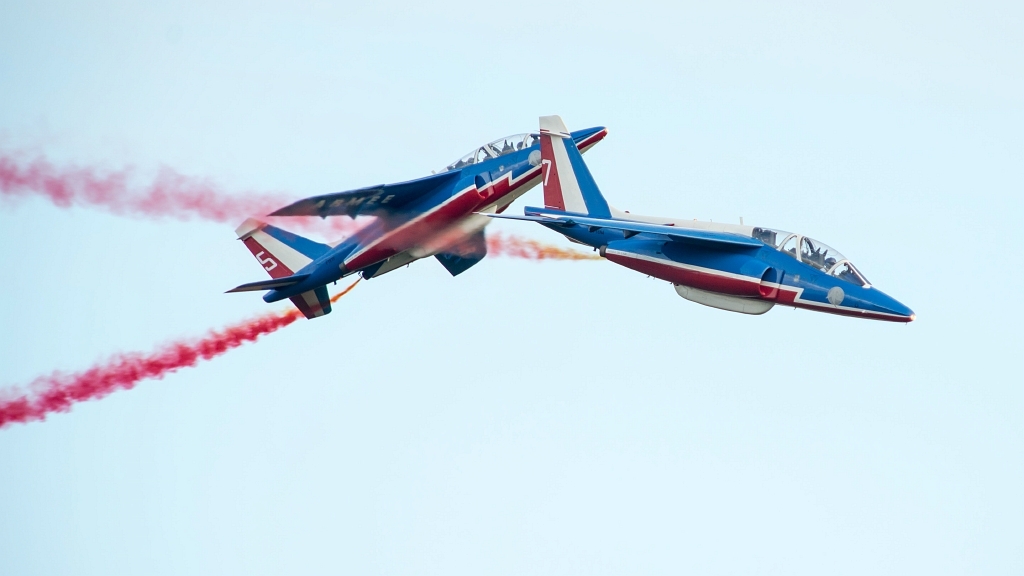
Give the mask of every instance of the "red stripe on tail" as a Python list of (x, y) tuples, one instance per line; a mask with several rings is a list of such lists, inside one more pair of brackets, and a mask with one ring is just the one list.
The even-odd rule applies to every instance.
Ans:
[[(557, 168), (554, 158), (553, 148), (555, 137), (547, 135), (541, 135), (541, 162), (543, 177), (543, 190), (545, 207), (564, 211), (565, 209)], [(563, 145), (560, 141), (558, 145)]]

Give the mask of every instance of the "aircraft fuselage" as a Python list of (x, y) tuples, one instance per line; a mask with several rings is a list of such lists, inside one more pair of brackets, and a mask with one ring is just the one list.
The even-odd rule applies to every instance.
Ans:
[[(534, 142), (529, 146), (464, 166), (449, 167), (448, 172), (456, 172), (449, 182), (403, 208), (401, 212), (377, 218), (296, 273), (309, 275), (301, 283), (269, 291), (263, 298), (268, 302), (273, 302), (298, 295), (358, 272), (365, 278), (373, 278), (418, 259), (438, 254), (483, 229), (490, 221), (483, 213), (500, 213), (517, 198), (540, 183), (542, 175), (538, 142)], [(580, 151), (585, 151), (605, 137), (608, 131), (599, 127), (574, 132), (573, 136)], [(367, 202), (387, 202), (386, 198), (370, 198)]]
[[(579, 225), (567, 227), (559, 224), (543, 224), (574, 241), (596, 248), (603, 257), (621, 266), (673, 283), (680, 296), (706, 305), (749, 314), (760, 314), (779, 304), (834, 314), (897, 322), (910, 322), (915, 314), (906, 306), (869, 284), (849, 281), (828, 273), (801, 259), (797, 251), (790, 253), (763, 242), (756, 246), (723, 249), (702, 244), (666, 239), (662, 236), (642, 233), (634, 234), (614, 229)], [(748, 226), (640, 217), (618, 212), (616, 220), (650, 222), (682, 228), (718, 231), (750, 237), (755, 228)], [(549, 210), (527, 209), (528, 214), (553, 214)], [(795, 246), (802, 237), (789, 235), (796, 238)]]

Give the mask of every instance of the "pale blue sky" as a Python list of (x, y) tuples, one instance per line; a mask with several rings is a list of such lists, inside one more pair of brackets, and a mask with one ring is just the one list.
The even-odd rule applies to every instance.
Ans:
[[(363, 284), (322, 320), (300, 323), (218, 359), (36, 423), (0, 430), (0, 573), (7, 574), (849, 574), (1019, 574), (1024, 572), (1024, 430), (1020, 242), (1024, 162), (1024, 24), (1021, 3), (874, 3), (831, 8), (814, 3), (505, 3), (332, 5), (328, 3), (186, 4), (0, 2), (0, 145), (43, 152), (56, 161), (153, 172), (165, 165), (239, 191), (281, 191), (297, 197), (422, 176), (488, 139), (535, 129), (538, 115), (561, 114), (571, 129), (604, 124), (611, 133), (586, 159), (611, 202), (635, 212), (776, 226), (817, 237), (850, 256), (876, 285), (916, 310), (919, 320), (905, 327), (784, 309), (752, 318), (701, 307), (678, 297), (670, 286), (605, 262), (543, 263), (490, 258), (455, 280), (432, 260)], [(264, 273), (225, 224), (133, 220), (31, 200), (0, 205), (0, 386), (23, 384), (54, 369), (79, 370), (116, 351), (143, 350), (268, 310), (257, 295), (223, 295), (223, 290)], [(498, 222), (498, 228), (565, 245), (564, 239), (539, 227)], [(540, 201), (535, 190), (513, 209)]]

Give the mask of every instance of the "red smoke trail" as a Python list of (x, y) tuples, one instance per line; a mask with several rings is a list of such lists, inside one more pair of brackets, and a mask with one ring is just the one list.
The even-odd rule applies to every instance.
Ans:
[[(143, 379), (156, 379), (182, 368), (194, 366), (203, 360), (209, 360), (243, 344), (257, 340), (260, 336), (271, 333), (296, 321), (301, 315), (298, 310), (292, 309), (282, 313), (274, 312), (229, 327), (220, 331), (214, 331), (198, 341), (180, 341), (167, 344), (159, 351), (149, 354), (132, 353), (119, 355), (104, 363), (77, 374), (56, 373), (37, 379), (30, 386), (32, 393), (19, 395), (6, 391), (7, 398), (0, 399), (0, 428), (12, 424), (45, 419), (50, 413), (69, 412), (74, 403), (102, 398), (120, 389), (130, 389)], [(358, 280), (330, 299), (335, 302), (354, 288)]]
[[(133, 170), (101, 172), (93, 168), (60, 168), (41, 156), (27, 162), (18, 154), (11, 155), (0, 151), (0, 197), (42, 196), (58, 207), (67, 208), (78, 206), (101, 208), (118, 215), (186, 220), (196, 218), (234, 225), (251, 216), (266, 214), (293, 201), (283, 195), (251, 194), (243, 196), (227, 194), (209, 180), (186, 176), (168, 168), (162, 169), (151, 183), (141, 186), (133, 185)], [(488, 237), (488, 248), (492, 255), (538, 260), (591, 260), (599, 257), (528, 239), (497, 233)], [(285, 228), (309, 231), (337, 240), (337, 236), (348, 236), (363, 226), (363, 222), (339, 217), (325, 219), (289, 217), (269, 220)]]
[(487, 236), (488, 254), (496, 256), (505, 256), (535, 260), (595, 260), (602, 259), (598, 255), (585, 253), (511, 235), (507, 236), (499, 232)]
[[(43, 196), (58, 207), (67, 208), (78, 206), (101, 208), (118, 215), (186, 220), (196, 218), (235, 225), (250, 216), (266, 214), (293, 201), (284, 195), (250, 194), (242, 196), (226, 194), (210, 181), (183, 175), (164, 167), (152, 182), (142, 187), (133, 185), (133, 170), (129, 169), (102, 173), (94, 168), (61, 168), (40, 157), (30, 161), (22, 161), (15, 155), (0, 153), (0, 194), (7, 197)], [(315, 218), (289, 218), (288, 223), (294, 227), (338, 234), (351, 234), (362, 225), (349, 219), (333, 218), (325, 221)]]

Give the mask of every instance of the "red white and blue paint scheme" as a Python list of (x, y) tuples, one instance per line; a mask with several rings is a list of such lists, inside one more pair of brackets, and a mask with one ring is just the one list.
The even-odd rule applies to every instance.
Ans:
[[(270, 216), (348, 216), (372, 216), (376, 218), (348, 238), (333, 245), (319, 243), (259, 221), (248, 219), (235, 232), (272, 278), (239, 286), (228, 292), (267, 291), (263, 299), (269, 303), (289, 298), (308, 319), (323, 316), (332, 310), (325, 285), (357, 272), (365, 279), (374, 278), (425, 257), (434, 256), (454, 277), (481, 261), (488, 251), (483, 228), (492, 221), (485, 214), (498, 214), (507, 208), (514, 200), (538, 184), (542, 176), (539, 134), (518, 134), (486, 143), (431, 176), (401, 183), (381, 185), (307, 198), (275, 211)], [(606, 137), (606, 129), (599, 127), (578, 131), (566, 136), (578, 155)]]
[(623, 266), (672, 283), (679, 296), (711, 307), (748, 314), (763, 314), (777, 304), (848, 316), (905, 323), (914, 320), (915, 314), (906, 306), (872, 286), (850, 260), (819, 241), (798, 234), (752, 226), (640, 216), (617, 210), (606, 202), (559, 116), (540, 117), (541, 162), (543, 169), (544, 208), (525, 208), (525, 216), (489, 214), (493, 217), (535, 221), (566, 236), (570, 241), (595, 247), (604, 258)]

